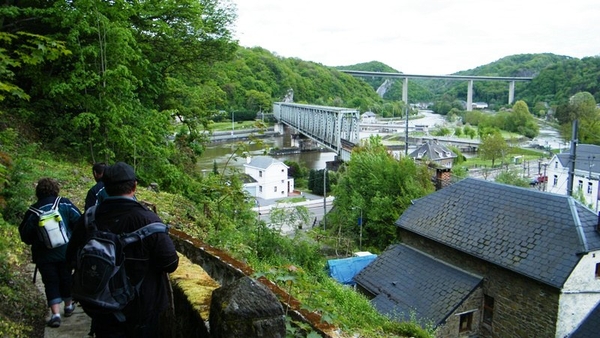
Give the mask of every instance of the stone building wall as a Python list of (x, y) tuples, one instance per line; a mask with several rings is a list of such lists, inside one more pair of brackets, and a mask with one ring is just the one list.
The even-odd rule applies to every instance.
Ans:
[[(457, 267), (484, 277), (482, 289), (483, 294), (494, 298), (494, 304), (492, 324), (488, 325), (480, 319), (480, 329), (479, 334), (483, 337), (514, 338), (521, 337), (555, 337), (558, 310), (559, 290), (506, 269), (440, 244), (410, 232), (399, 229), (402, 242)], [(483, 312), (483, 301), (478, 308)]]
[[(481, 288), (477, 288), (447, 319), (445, 323), (439, 326), (436, 331), (436, 337), (443, 338), (457, 337), (458, 338), (469, 337), (479, 332), (482, 314), (481, 307), (483, 300), (483, 292)], [(460, 314), (472, 313), (471, 329), (460, 332)]]

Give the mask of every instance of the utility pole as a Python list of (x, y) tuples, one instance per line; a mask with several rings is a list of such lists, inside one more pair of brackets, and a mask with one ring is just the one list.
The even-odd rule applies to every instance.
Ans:
[(405, 155), (408, 155), (408, 134), (409, 136), (408, 127), (409, 122), (408, 109), (408, 102), (405, 102), (406, 105), (405, 110), (406, 114), (405, 121)]
[(571, 145), (569, 159), (569, 169), (567, 181), (567, 195), (572, 197), (573, 193), (574, 176), (575, 168), (576, 152), (576, 148), (578, 140), (577, 141), (578, 125), (578, 120), (573, 120)]
[(323, 218), (323, 229), (326, 230), (326, 216), (327, 212), (326, 207), (326, 199), (327, 195), (326, 190), (326, 177), (327, 167), (325, 167), (325, 168), (323, 171), (323, 207), (324, 211)]

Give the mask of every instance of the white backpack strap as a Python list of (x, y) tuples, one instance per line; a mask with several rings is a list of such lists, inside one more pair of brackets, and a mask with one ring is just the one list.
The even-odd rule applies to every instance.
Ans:
[(43, 211), (32, 206), (27, 209), (38, 216), (40, 216), (43, 212)]
[(60, 202), (61, 197), (57, 197), (52, 206), (52, 208), (53, 210), (57, 210)]

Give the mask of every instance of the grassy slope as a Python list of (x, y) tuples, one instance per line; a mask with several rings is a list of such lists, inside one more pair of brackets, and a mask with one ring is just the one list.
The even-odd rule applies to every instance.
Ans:
[[(31, 282), (31, 274), (26, 272), (25, 268), (30, 259), (28, 248), (20, 242), (16, 225), (29, 205), (35, 201), (34, 194), (35, 182), (42, 177), (53, 177), (59, 181), (61, 188), (60, 195), (68, 198), (82, 209), (87, 191), (93, 184), (90, 165), (85, 163), (75, 163), (62, 159), (58, 159), (31, 146), (27, 149), (20, 150), (18, 159), (14, 161), (12, 168), (11, 183), (9, 190), (11, 208), (3, 209), (12, 215), (15, 224), (6, 226), (10, 231), (0, 238), (0, 250), (5, 243), (11, 246), (10, 252), (15, 253), (16, 258), (10, 268), (13, 273), (10, 283), (0, 280), (0, 287), (5, 288), (11, 292), (2, 291), (3, 295), (11, 294), (14, 298), (0, 297), (0, 309), (6, 309), (17, 304), (24, 304), (30, 308), (8, 313), (1, 313), (0, 336), (4, 336), (10, 332), (9, 336), (24, 337), (38, 337), (43, 330), (43, 320), (46, 309), (44, 300)], [(334, 314), (343, 309), (349, 310), (359, 307), (359, 313), (354, 315), (346, 311), (336, 319), (349, 331), (359, 332), (363, 337), (376, 337), (383, 333), (396, 332), (401, 327), (411, 327), (412, 323), (398, 325), (386, 320), (369, 306), (367, 301), (357, 295), (350, 297), (351, 292), (332, 282), (321, 285), (327, 298), (332, 297), (331, 302), (336, 303), (343, 301), (338, 310), (330, 309)], [(196, 208), (192, 203), (180, 196), (162, 192), (157, 193), (140, 186), (137, 193), (138, 199), (154, 204), (161, 218), (167, 223), (186, 230), (193, 224), (185, 215), (194, 214)], [(421, 332), (412, 336), (427, 337), (426, 332)], [(415, 331), (415, 327), (401, 330)], [(364, 324), (357, 327), (358, 322)], [(34, 312), (31, 308), (39, 310)]]

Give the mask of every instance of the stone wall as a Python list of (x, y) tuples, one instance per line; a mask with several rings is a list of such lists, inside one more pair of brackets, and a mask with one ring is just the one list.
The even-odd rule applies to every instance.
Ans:
[[(436, 337), (444, 338), (451, 337), (469, 337), (479, 332), (482, 314), (481, 307), (483, 300), (483, 292), (481, 288), (477, 288), (446, 320), (445, 323), (439, 326), (436, 331)], [(471, 329), (461, 332), (459, 327), (460, 323), (460, 315), (465, 313), (472, 313), (472, 318)]]
[[(481, 337), (500, 337), (504, 338), (519, 337), (555, 337), (560, 291), (557, 289), (483, 260), (479, 259), (412, 233), (399, 229), (402, 242), (459, 268), (484, 277), (482, 288), (483, 294), (494, 298), (494, 307), (492, 325), (481, 323), (481, 317), (479, 317), (480, 333)], [(478, 308), (483, 312), (483, 304), (481, 303)]]
[[(176, 229), (169, 230), (172, 239), (178, 252), (185, 256), (193, 263), (203, 268), (209, 276), (221, 285), (228, 285), (241, 278), (247, 276), (251, 276), (255, 273), (249, 266), (235, 259), (225, 252), (211, 246)], [(301, 309), (301, 303), (274, 283), (263, 277), (257, 279), (273, 292), (290, 317), (294, 320), (306, 323), (310, 325), (314, 331), (325, 337), (336, 337), (335, 327), (322, 321), (321, 316), (317, 313)], [(185, 316), (192, 322), (184, 323), (192, 327), (183, 329), (187, 332), (193, 332), (192, 336), (199, 332), (198, 327), (206, 325), (203, 323), (209, 318), (202, 318), (199, 314), (196, 320), (186, 309), (193, 306), (182, 305), (181, 308), (185, 310)], [(185, 297), (181, 291), (173, 290), (176, 298), (175, 301), (191, 303)], [(197, 320), (201, 320), (201, 322), (194, 322)], [(176, 312), (176, 317), (180, 314)]]

